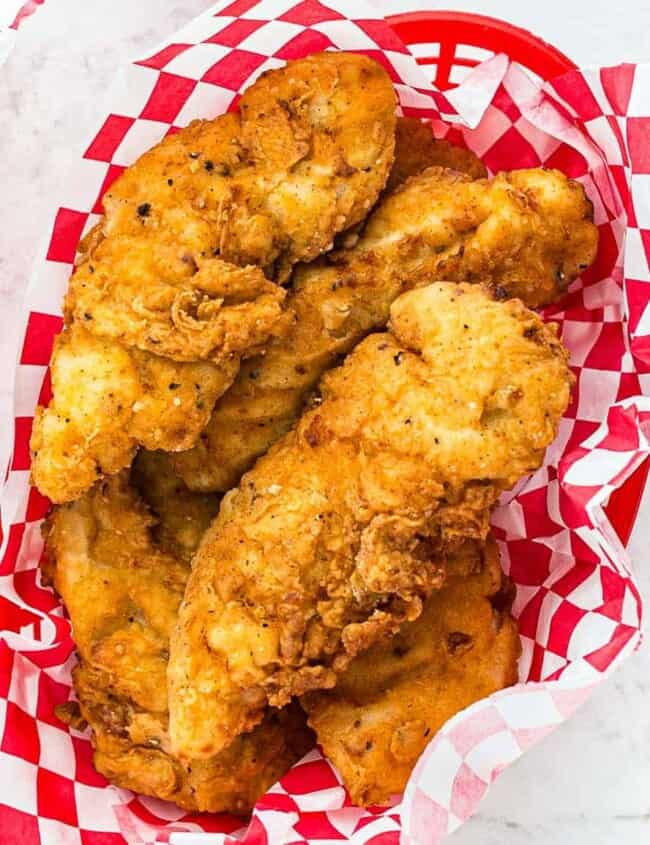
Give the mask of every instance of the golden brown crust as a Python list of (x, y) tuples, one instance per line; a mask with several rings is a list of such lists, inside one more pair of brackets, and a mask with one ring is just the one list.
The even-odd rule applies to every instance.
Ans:
[(73, 672), (74, 687), (79, 700), (79, 716), (93, 728), (94, 767), (113, 784), (136, 792), (170, 801), (189, 811), (210, 812), (227, 812), (239, 815), (247, 815), (256, 802), (314, 743), (313, 733), (307, 727), (304, 712), (295, 703), (282, 710), (269, 710), (260, 726), (251, 734), (240, 737), (224, 752), (206, 760), (194, 760), (184, 764), (170, 754), (167, 737), (167, 717), (136, 710), (119, 695), (114, 693), (109, 677), (83, 661)]
[(139, 445), (170, 451), (190, 448), (207, 422), (216, 400), (232, 382), (237, 371), (236, 359), (218, 365), (210, 362), (175, 362), (92, 335), (75, 323), (56, 338), (51, 365), (53, 396), (48, 408), (37, 408), (30, 445), (32, 453), (32, 482), (56, 504), (74, 500), (98, 480), (129, 466)]
[(510, 615), (496, 544), (490, 538), (484, 548), (470, 540), (448, 559), (445, 586), (430, 597), (417, 621), (406, 623), (394, 637), (381, 641), (351, 663), (333, 690), (308, 694), (302, 701), (324, 753), (336, 765), (355, 805), (386, 804), (392, 796), (402, 793), (417, 759), (442, 725), (460, 710), (517, 680), (517, 662), (521, 648), (516, 624)]
[(465, 174), (474, 179), (484, 178), (488, 175), (485, 166), (471, 151), (450, 143), (443, 139), (437, 139), (433, 134), (430, 124), (414, 118), (398, 117), (396, 127), (395, 157), (386, 187), (389, 192), (405, 182), (409, 178), (432, 166), (438, 166)]
[(357, 246), (296, 270), (288, 304), (296, 318), (284, 338), (267, 346), (265, 354), (246, 361), (232, 387), (218, 402), (209, 423), (195, 447), (175, 457), (175, 468), (191, 488), (201, 490), (226, 490), (235, 485), (244, 471), (295, 423), (304, 402), (323, 372), (371, 331), (384, 327), (392, 301), (403, 291), (436, 278), (485, 283), (501, 298), (518, 296), (533, 307), (556, 298), (595, 257), (597, 230), (591, 221), (591, 208), (582, 188), (556, 171), (532, 170), (501, 174), (492, 180), (473, 181), (463, 174), (434, 167), (408, 180), (401, 188), (382, 200), (369, 219)]
[(321, 384), (321, 401), (245, 475), (238, 489), (225, 495), (219, 514), (199, 546), (171, 645), (169, 671), (172, 744), (179, 754), (209, 756), (258, 722), (266, 702), (279, 707), (293, 695), (333, 686), (352, 658), (379, 638), (418, 616), (424, 599), (441, 584), (444, 551), (466, 538), (485, 538), (490, 509), (500, 493), (539, 466), (568, 402), (571, 380), (566, 355), (553, 329), (518, 301), (496, 302), (478, 286), (438, 283), (403, 294), (392, 306), (391, 333), (372, 335), (355, 349), (341, 368), (328, 372)]
[[(474, 179), (487, 177), (487, 170), (480, 160), (467, 149), (452, 144), (445, 140), (435, 138), (430, 124), (414, 118), (398, 117), (396, 124), (394, 159), (385, 189), (380, 200), (412, 177), (432, 166), (437, 166), (463, 173)], [(364, 226), (365, 220), (350, 228), (335, 239), (335, 248), (344, 247), (348, 248), (356, 244)]]
[(218, 362), (233, 355), (252, 355), (270, 337), (279, 318), (285, 291), (268, 279), (285, 280), (296, 261), (309, 261), (330, 247), (335, 234), (363, 219), (383, 188), (394, 156), (395, 93), (382, 66), (362, 55), (330, 52), (307, 57), (261, 75), (240, 99), (238, 110), (209, 121), (195, 121), (149, 150), (118, 178), (105, 196), (101, 237), (96, 234), (83, 245), (84, 256), (71, 280), (65, 308), (69, 319), (85, 322), (90, 332), (160, 355), (183, 361), (206, 359)]
[[(52, 360), (54, 398), (48, 408), (37, 412), (32, 440), (34, 484), (56, 503), (74, 500), (96, 481), (129, 465), (137, 447), (175, 451), (191, 448), (208, 421), (215, 400), (230, 386), (242, 358), (256, 353), (272, 338), (285, 333), (292, 315), (282, 307), (286, 291), (267, 277), (283, 281), (296, 261), (308, 260), (331, 247), (333, 235), (364, 217), (384, 186), (393, 157), (395, 96), (387, 74), (377, 63), (361, 55), (330, 52), (309, 57), (262, 75), (240, 100), (239, 110), (210, 121), (196, 121), (151, 149), (117, 179), (104, 198), (105, 218), (81, 240), (78, 265), (71, 279), (65, 305), (67, 327), (56, 344)], [(174, 394), (167, 387), (174, 382), (182, 385)]]
[[(188, 558), (216, 503), (216, 497), (194, 495), (162, 473), (154, 455), (139, 460), (138, 482), (147, 497), (158, 504), (160, 524), (127, 481), (124, 473), (100, 484), (72, 505), (56, 508), (47, 523), (47, 574), (67, 606), (80, 659), (73, 678), (79, 707), (65, 706), (58, 714), (66, 721), (77, 724), (81, 718), (91, 726), (95, 767), (114, 784), (176, 803), (189, 810), (247, 813), (261, 794), (311, 747), (313, 740), (299, 707), (268, 713), (256, 731), (239, 739), (224, 753), (206, 760), (181, 762), (170, 754), (165, 671), (168, 657), (169, 632), (174, 623), (189, 570)], [(170, 554), (168, 549), (181, 550), (181, 555)]]

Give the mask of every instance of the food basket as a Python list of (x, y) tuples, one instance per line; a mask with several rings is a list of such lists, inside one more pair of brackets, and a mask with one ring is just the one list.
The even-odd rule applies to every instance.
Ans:
[[(650, 159), (646, 150), (650, 121), (650, 68), (641, 65), (581, 71), (561, 52), (524, 30), (488, 17), (448, 12), (411, 12), (382, 19), (380, 6), (345, 0), (221, 0), (146, 56), (125, 67), (109, 96), (103, 121), (68, 179), (28, 287), (24, 332), (16, 370), (13, 453), (0, 499), (3, 538), (0, 558), (0, 838), (5, 845), (147, 845), (160, 841), (186, 845), (309, 845), (348, 841), (357, 845), (435, 845), (472, 815), (497, 773), (571, 715), (597, 685), (640, 644), (642, 602), (625, 549), (642, 495), (650, 446), (650, 332)], [(577, 381), (575, 396), (544, 467), (504, 497), (492, 520), (505, 569), (518, 587), (514, 608), (522, 636), (521, 683), (473, 705), (450, 720), (423, 753), (399, 805), (365, 810), (351, 805), (336, 771), (315, 748), (258, 802), (249, 824), (229, 816), (189, 815), (169, 804), (112, 787), (92, 768), (89, 737), (60, 723), (53, 709), (71, 696), (70, 673), (75, 661), (69, 623), (56, 596), (41, 584), (38, 565), (43, 546), (39, 526), (50, 504), (29, 485), (29, 440), (35, 406), (51, 397), (48, 367), (53, 339), (62, 326), (61, 303), (80, 236), (99, 219), (101, 195), (130, 161), (169, 132), (198, 116), (211, 117), (236, 105), (238, 93), (264, 68), (327, 47), (360, 50), (382, 62), (393, 78), (403, 113), (429, 119), (436, 134), (472, 148), (491, 170), (553, 165), (582, 182), (594, 204), (601, 237), (597, 262), (557, 305), (545, 309), (545, 318), (558, 323)]]

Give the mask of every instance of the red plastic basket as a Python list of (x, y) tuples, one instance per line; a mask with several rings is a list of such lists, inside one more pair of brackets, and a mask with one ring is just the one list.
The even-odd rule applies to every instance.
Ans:
[[(3, 741), (3, 770), (7, 784), (16, 784), (16, 793), (9, 787), (1, 797), (0, 810), (0, 843), (79, 842), (106, 845), (125, 841), (119, 833), (103, 832), (104, 826), (116, 829), (115, 821), (90, 768), (87, 746), (76, 737), (68, 738), (51, 717), (52, 701), (68, 697), (68, 664), (60, 664), (69, 647), (67, 629), (53, 600), (41, 590), (33, 564), (31, 536), (19, 522), (12, 541), (9, 572), (17, 576), (14, 581), (16, 603), (9, 602), (16, 629), (30, 633), (26, 620), (34, 616), (34, 650), (27, 653), (5, 649), (2, 677), (10, 680), (0, 693), (0, 705), (6, 704), (11, 731)], [(414, 792), (423, 799), (408, 805), (414, 809), (407, 821), (417, 818), (418, 840), (438, 841), (437, 831), (455, 817), (464, 818), (475, 809), (476, 799), (515, 749), (528, 747), (555, 725), (559, 712), (563, 719), (589, 692), (595, 676), (588, 672), (585, 686), (544, 685), (534, 687), (534, 707), (519, 697), (523, 692), (516, 687), (495, 709), (490, 701), (461, 724), (466, 750), (450, 768), (443, 807), (427, 795), (425, 778), (416, 780)], [(542, 568), (530, 578), (536, 591), (526, 623), (533, 651), (526, 677), (552, 677), (560, 673), (554, 658), (565, 654), (579, 618), (589, 620), (592, 614), (606, 621), (599, 628), (593, 644), (605, 643), (589, 655), (597, 678), (638, 641), (641, 608), (635, 583), (609, 565), (605, 549), (593, 564), (589, 546), (578, 557), (580, 579), (590, 570), (588, 588), (604, 605), (586, 613), (569, 600), (576, 583), (569, 577), (552, 597), (553, 603), (543, 610), (536, 597), (546, 598)], [(550, 78), (575, 68), (572, 62), (560, 52), (524, 30), (488, 17), (437, 12), (401, 15), (388, 19), (404, 42), (417, 46), (417, 60), (443, 90), (452, 88), (467, 71), (488, 56), (501, 51), (539, 77)], [(292, 773), (292, 786), (270, 793), (263, 822), (258, 815), (247, 836), (249, 842), (275, 841), (273, 832), (278, 816), (297, 806), (300, 825), (295, 827), (295, 836), (312, 842), (348, 838), (330, 819), (329, 810), (322, 811), (317, 799), (311, 812), (311, 789), (332, 804), (331, 779), (306, 769)], [(623, 542), (627, 541), (636, 517), (647, 472), (643, 466), (611, 500), (607, 511)], [(359, 817), (345, 804), (344, 831), (357, 826), (351, 840), (396, 843), (399, 837), (397, 814)], [(133, 799), (123, 810), (119, 826), (162, 826), (170, 815), (152, 803)], [(57, 624), (54, 647), (40, 649), (41, 621), (45, 618)], [(19, 431), (23, 440), (16, 469), (21, 484), (26, 488), (27, 451), (24, 426)], [(491, 728), (504, 735), (505, 753), (480, 745), (492, 742)], [(31, 499), (28, 522), (34, 523), (46, 503), (39, 497)], [(471, 767), (480, 756), (487, 767), (480, 774)], [(530, 721), (523, 728), (518, 714), (533, 710)], [(205, 818), (205, 828), (224, 829), (220, 822)], [(592, 646), (591, 640), (579, 643), (579, 655)], [(107, 153), (101, 162), (110, 169), (114, 156)], [(136, 114), (140, 114), (145, 88), (138, 95)], [(161, 842), (171, 836), (169, 827), (157, 837)], [(83, 218), (88, 212), (63, 209)], [(314, 6), (304, 4), (308, 14), (314, 14)], [(488, 725), (476, 729), (487, 715)], [(305, 765), (311, 767), (319, 761), (309, 759)], [(142, 833), (149, 842), (156, 834)], [(33, 605), (35, 614), (22, 614)], [(513, 546), (515, 565), (519, 546)], [(609, 638), (609, 621), (615, 628)], [(529, 561), (522, 554), (524, 570)], [(512, 710), (513, 718), (501, 717)], [(96, 177), (106, 172), (97, 168)], [(247, 0), (239, 8), (251, 6)]]
[[(534, 74), (547, 80), (576, 68), (575, 63), (558, 49), (526, 30), (495, 18), (481, 15), (440, 10), (432, 12), (413, 12), (387, 17), (388, 21), (404, 43), (410, 46), (421, 45), (424, 49), (418, 52), (417, 63), (424, 66), (436, 66), (431, 77), (439, 89), (447, 90), (459, 83), (451, 79), (452, 72), (459, 69), (471, 69), (491, 54), (504, 53)], [(645, 461), (620, 488), (613, 493), (605, 510), (623, 544), (628, 542), (637, 516), (648, 474), (649, 462)]]
[[(389, 17), (388, 21), (404, 43), (409, 45), (420, 44), (430, 45), (438, 53), (416, 57), (420, 65), (436, 65), (434, 80), (437, 87), (445, 91), (456, 84), (450, 78), (451, 71), (459, 67), (468, 68), (474, 67), (488, 54), (504, 53), (543, 79), (550, 79), (578, 66), (559, 50), (526, 30), (495, 18), (480, 15), (447, 11), (431, 12), (414, 12)], [(466, 48), (478, 48), (483, 55), (479, 59)]]

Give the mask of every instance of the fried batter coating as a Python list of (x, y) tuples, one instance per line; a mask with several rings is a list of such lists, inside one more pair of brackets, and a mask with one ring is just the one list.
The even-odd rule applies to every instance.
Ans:
[(448, 719), (472, 703), (517, 682), (517, 662), (521, 649), (516, 623), (509, 614), (508, 584), (503, 579), (496, 545), (491, 538), (485, 547), (470, 540), (448, 559), (445, 586), (427, 600), (421, 616), (414, 622), (404, 624), (395, 637), (385, 639), (354, 660), (339, 678), (335, 689), (306, 695), (302, 701), (324, 753), (336, 765), (355, 805), (387, 804), (391, 796), (403, 792), (413, 767), (429, 742)]
[(487, 170), (481, 161), (470, 151), (441, 139), (435, 139), (430, 125), (414, 118), (398, 117), (396, 125), (396, 138), (394, 160), (386, 187), (386, 191), (392, 191), (411, 177), (431, 166), (439, 166), (466, 174), (473, 179), (487, 178)]
[[(253, 733), (240, 737), (224, 752), (206, 760), (194, 760), (185, 765), (169, 753), (166, 735), (167, 716), (143, 713), (110, 691), (110, 675), (82, 662), (73, 672), (75, 690), (80, 700), (82, 717), (93, 729), (94, 767), (113, 784), (139, 793), (171, 801), (188, 811), (225, 812), (241, 815), (248, 814), (259, 798), (302, 756), (314, 745), (313, 736), (306, 725), (304, 712), (295, 703), (282, 710), (269, 710), (263, 722)], [(158, 681), (164, 685), (164, 677), (158, 676)]]
[[(475, 179), (488, 177), (487, 170), (480, 160), (471, 152), (434, 136), (430, 125), (417, 119), (401, 116), (397, 118), (396, 127), (394, 159), (383, 196), (393, 191), (413, 176), (432, 166), (438, 166), (464, 173)], [(366, 221), (365, 220), (335, 238), (335, 248), (355, 246)]]
[(165, 552), (189, 564), (203, 535), (218, 512), (220, 497), (214, 494), (201, 494), (190, 491), (183, 482), (172, 470), (167, 453), (139, 450), (131, 470), (130, 481), (145, 501), (157, 521), (151, 528), (151, 534), (154, 544)]
[[(85, 720), (91, 726), (95, 767), (116, 785), (174, 802), (189, 810), (246, 813), (264, 791), (312, 746), (313, 739), (298, 706), (268, 713), (257, 730), (240, 738), (223, 754), (183, 764), (170, 754), (166, 682), (169, 633), (175, 619), (189, 570), (187, 562), (161, 549), (155, 538), (156, 520), (122, 473), (98, 485), (74, 504), (55, 509), (47, 528), (48, 574), (65, 603), (71, 619), (80, 662), (73, 674), (79, 705), (66, 705), (58, 712), (67, 721)], [(191, 508), (191, 492), (183, 491), (186, 522), (196, 520), (195, 540), (206, 521), (206, 497), (196, 497), (197, 507)], [(146, 459), (137, 471), (144, 489), (146, 475), (152, 484), (151, 500), (157, 500), (169, 479), (156, 480), (155, 460)], [(162, 537), (176, 537), (169, 545), (189, 551), (191, 531), (174, 520), (162, 529)], [(171, 514), (173, 505), (167, 501), (165, 514)]]
[[(174, 451), (191, 448), (206, 423), (215, 401), (232, 382), (242, 357), (253, 354), (286, 330), (289, 314), (281, 308), (286, 292), (263, 275), (283, 281), (296, 261), (311, 259), (331, 246), (334, 235), (363, 218), (384, 186), (394, 154), (395, 95), (385, 70), (361, 54), (323, 53), (263, 74), (241, 99), (238, 111), (210, 121), (197, 121), (154, 147), (121, 175), (104, 198), (104, 220), (84, 238), (65, 304), (67, 329), (55, 347), (52, 364), (55, 397), (47, 410), (37, 412), (32, 443), (34, 484), (55, 502), (73, 501), (96, 480), (129, 465), (137, 446)], [(180, 382), (188, 388), (168, 393), (166, 383)]]
[(217, 364), (205, 361), (179, 362), (163, 358), (92, 335), (76, 323), (56, 338), (51, 367), (53, 398), (47, 408), (39, 407), (36, 412), (30, 446), (32, 451), (32, 480), (42, 493), (58, 503), (74, 500), (99, 479), (129, 466), (140, 443), (149, 449), (172, 451), (189, 448), (207, 423), (216, 400), (231, 384), (237, 372), (237, 362), (233, 359)]
[(484, 280), (500, 299), (516, 295), (533, 307), (557, 297), (568, 283), (594, 260), (598, 231), (591, 221), (591, 207), (581, 187), (556, 171), (526, 170), (475, 181), (456, 172), (431, 167), (380, 202), (356, 246), (296, 270), (288, 304), (296, 318), (284, 339), (268, 344), (265, 354), (246, 361), (232, 387), (218, 402), (209, 423), (195, 447), (174, 457), (174, 467), (192, 489), (225, 491), (236, 484), (244, 471), (294, 424), (310, 391), (314, 388), (323, 372), (371, 331), (385, 326), (391, 303), (402, 291), (435, 278), (472, 282)]
[(422, 603), (443, 581), (444, 552), (466, 538), (482, 539), (487, 535), (489, 511), (499, 494), (539, 465), (568, 403), (571, 381), (566, 354), (553, 329), (517, 300), (497, 302), (480, 286), (437, 283), (403, 294), (391, 307), (391, 332), (373, 335), (362, 342), (341, 367), (326, 374), (321, 384), (321, 401), (225, 496), (219, 513), (198, 548), (171, 644), (169, 671), (171, 740), (179, 756), (209, 757), (259, 722), (267, 702), (276, 707), (309, 690), (332, 688), (353, 657), (421, 612)]
[(83, 260), (71, 279), (65, 307), (68, 318), (85, 322), (90, 332), (179, 361), (207, 359), (219, 362), (226, 356), (252, 354), (269, 338), (280, 315), (285, 290), (268, 280), (285, 281), (295, 262), (311, 260), (330, 247), (335, 234), (363, 219), (385, 185), (393, 158), (396, 99), (389, 77), (380, 65), (363, 55), (326, 51), (262, 74), (240, 99), (238, 110), (209, 121), (196, 121), (152, 148), (118, 178), (103, 199), (105, 214), (100, 229), (85, 246)]

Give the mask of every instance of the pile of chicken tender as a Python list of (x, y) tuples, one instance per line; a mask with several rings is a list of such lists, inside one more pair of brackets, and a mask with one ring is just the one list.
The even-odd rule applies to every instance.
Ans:
[(317, 743), (338, 771), (355, 804), (385, 805), (401, 793), (419, 756), (446, 720), (472, 703), (517, 681), (520, 638), (511, 611), (514, 590), (501, 568), (489, 516), (500, 495), (540, 467), (570, 398), (572, 377), (558, 331), (532, 310), (556, 301), (596, 257), (597, 232), (583, 188), (554, 169), (515, 170), (490, 176), (473, 153), (434, 138), (429, 124), (398, 116), (395, 91), (383, 67), (363, 55), (327, 51), (264, 73), (243, 93), (236, 111), (192, 123), (146, 152), (117, 179), (103, 198), (103, 218), (82, 240), (64, 304), (65, 325), (55, 344), (51, 364), (53, 399), (37, 412), (31, 441), (33, 482), (55, 505), (45, 523), (46, 548), (43, 575), (65, 602), (78, 655), (73, 700), (56, 711), (72, 727), (90, 730), (96, 769), (112, 783), (196, 811), (247, 813), (266, 790)]

